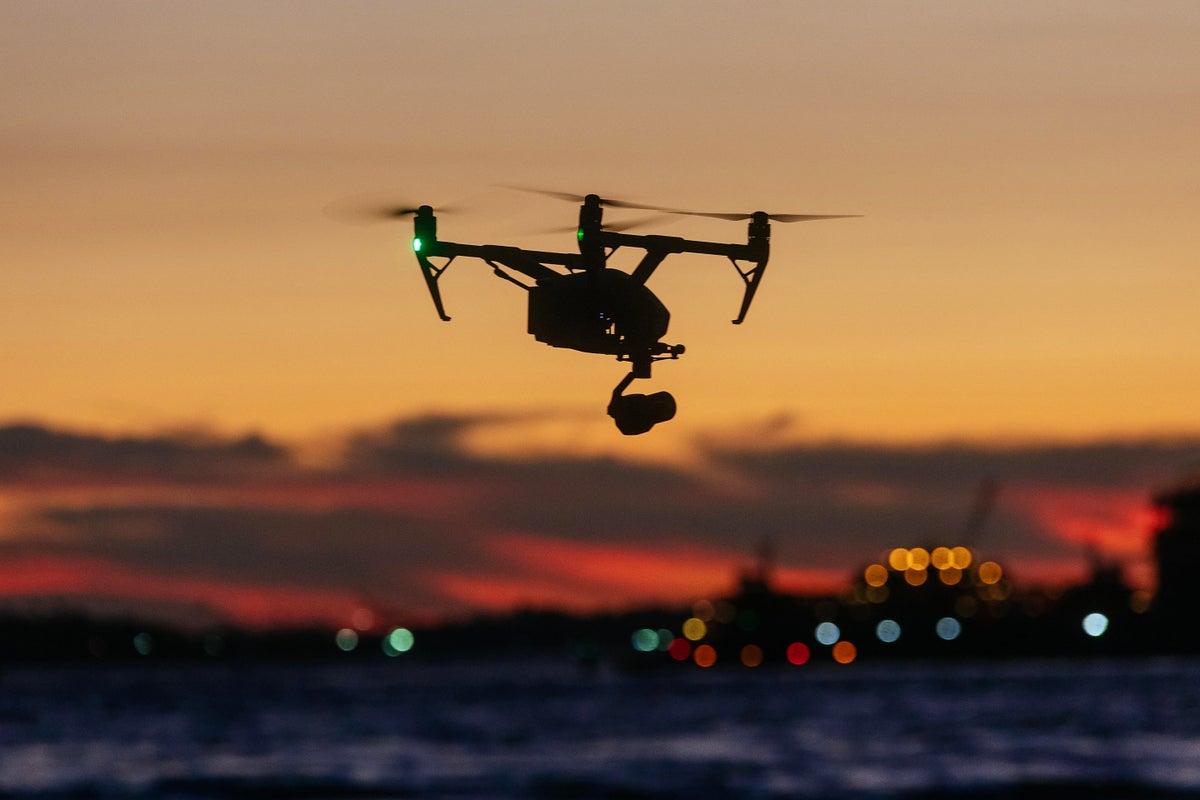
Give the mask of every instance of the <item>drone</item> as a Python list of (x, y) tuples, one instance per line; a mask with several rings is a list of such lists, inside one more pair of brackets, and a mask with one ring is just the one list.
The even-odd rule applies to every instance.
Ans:
[[(435, 213), (431, 205), (387, 209), (387, 217), (413, 217), (414, 232), (412, 247), (440, 320), (448, 321), (438, 282), (455, 258), (481, 259), (498, 276), (528, 293), (528, 334), (549, 346), (612, 356), (631, 365), (629, 373), (614, 389), (606, 411), (623, 435), (640, 435), (675, 416), (677, 405), (671, 393), (625, 394), (634, 380), (650, 378), (653, 362), (679, 358), (685, 351), (685, 345), (664, 343), (671, 313), (645, 284), (668, 255), (686, 253), (722, 256), (730, 261), (745, 285), (740, 307), (733, 324), (743, 324), (768, 263), (771, 222), (796, 222), (853, 217), (857, 215), (771, 214), (761, 211), (733, 214), (682, 210), (585, 195), (511, 187), (581, 203), (576, 231), (579, 252), (566, 253), (530, 250), (511, 246), (462, 244), (439, 239)], [(604, 207), (641, 210), (749, 222), (746, 243), (721, 243), (658, 235), (638, 235), (623, 232), (639, 223), (606, 227), (603, 223)], [(635, 248), (645, 252), (637, 266), (628, 272), (608, 266), (609, 259), (619, 248)]]

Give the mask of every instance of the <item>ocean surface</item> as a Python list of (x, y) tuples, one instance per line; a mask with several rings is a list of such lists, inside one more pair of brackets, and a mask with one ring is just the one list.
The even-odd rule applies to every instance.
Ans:
[(0, 671), (0, 797), (5, 798), (715, 798), (1200, 798), (1200, 660), (1171, 660), (978, 664), (899, 664), (712, 670), (688, 666), (651, 674), (626, 674), (605, 669), (585, 673), (569, 661), (517, 660), (436, 665), (396, 661), (297, 666), (220, 664), (9, 668)]

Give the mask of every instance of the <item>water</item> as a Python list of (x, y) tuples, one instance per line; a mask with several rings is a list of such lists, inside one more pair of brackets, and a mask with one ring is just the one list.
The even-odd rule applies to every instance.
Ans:
[(790, 671), (681, 669), (652, 675), (580, 672), (571, 664), (541, 661), (440, 665), (405, 663), (303, 666), (161, 666), (10, 669), (0, 677), (0, 798), (396, 797), (401, 798), (819, 798), (1200, 797), (1200, 661), (1165, 660), (1130, 662), (813, 666)]

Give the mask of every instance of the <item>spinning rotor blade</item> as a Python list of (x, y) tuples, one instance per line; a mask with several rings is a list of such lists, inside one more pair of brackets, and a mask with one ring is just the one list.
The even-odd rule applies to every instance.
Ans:
[[(863, 215), (840, 215), (796, 214), (769, 214), (768, 217), (771, 221), (785, 223), (811, 221), (829, 219), (861, 217)], [(737, 213), (703, 212), (672, 209), (662, 209), (665, 213), (713, 218), (734, 221), (741, 221), (748, 220), (753, 217), (753, 213)]]
[(603, 229), (616, 232), (620, 232), (653, 224), (660, 219), (661, 214), (657, 214), (649, 217), (644, 217), (620, 223), (603, 225)]
[[(500, 185), (501, 187), (520, 191), (543, 195), (570, 202), (583, 203), (589, 195), (583, 195), (535, 188), (510, 185)], [(669, 211), (669, 209), (654, 206), (607, 198), (600, 198), (601, 205), (608, 207), (660, 211)]]
[(844, 218), (859, 218), (864, 215), (824, 215), (802, 214), (772, 214), (768, 217), (773, 221), (785, 223)]
[[(620, 232), (652, 224), (658, 220), (660, 215), (656, 215), (651, 217), (645, 217), (638, 219), (610, 224), (607, 223), (602, 226), (603, 231)], [(542, 234), (575, 233), (578, 229), (578, 225), (561, 226), (550, 229), (542, 229), (535, 233)]]
[[(752, 219), (753, 213), (738, 213), (708, 212), (685, 210), (605, 198), (600, 198), (601, 204), (609, 207), (655, 211), (663, 213), (714, 218), (732, 221), (742, 221)], [(768, 218), (773, 221), (785, 223), (844, 218), (854, 218), (863, 216), (842, 214), (835, 215), (817, 214), (769, 214)], [(526, 187), (506, 185), (505, 188), (545, 195), (566, 201), (582, 203), (587, 197), (583, 195)], [(611, 230), (622, 230), (616, 226), (605, 226)], [(633, 224), (640, 225), (644, 223), (638, 222)]]
[[(407, 203), (394, 205), (374, 200), (365, 196), (355, 196), (331, 202), (324, 207), (323, 212), (328, 217), (342, 223), (362, 225), (412, 217), (418, 212), (420, 205)], [(458, 204), (434, 207), (435, 213), (453, 213), (462, 209)]]

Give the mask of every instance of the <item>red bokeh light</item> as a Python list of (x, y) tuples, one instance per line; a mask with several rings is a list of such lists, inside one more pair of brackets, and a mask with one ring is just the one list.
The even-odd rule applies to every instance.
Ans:
[(671, 657), (678, 661), (683, 661), (688, 659), (691, 654), (691, 645), (685, 638), (675, 638), (669, 646), (668, 651)]
[(786, 656), (789, 662), (794, 665), (799, 666), (807, 663), (811, 656), (810, 648), (805, 644), (801, 642), (794, 642), (787, 647)]

